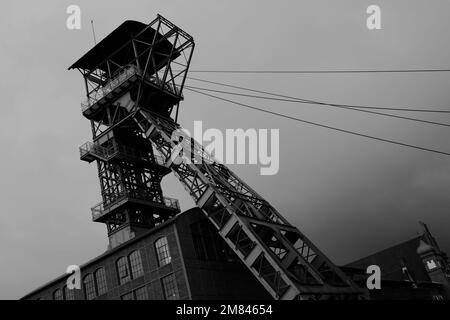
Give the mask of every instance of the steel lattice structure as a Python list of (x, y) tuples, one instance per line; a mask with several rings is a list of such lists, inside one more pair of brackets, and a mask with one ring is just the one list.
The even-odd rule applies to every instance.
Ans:
[[(83, 73), (87, 90), (87, 102), (82, 105), (83, 115), (91, 120), (94, 142), (81, 147), (81, 157), (88, 161), (97, 160), (104, 204), (111, 208), (94, 220), (107, 223), (109, 232), (113, 232), (128, 221), (150, 226), (172, 217), (175, 211), (161, 211), (167, 205), (162, 194), (160, 183), (162, 178), (170, 169), (215, 227), (220, 235), (274, 299), (325, 299), (329, 298), (348, 299), (363, 297), (362, 291), (305, 236), (264, 199), (223, 164), (217, 162), (202, 146), (187, 135), (177, 123), (179, 101), (183, 100), (182, 91), (194, 48), (193, 38), (160, 15), (153, 22), (125, 35), (126, 43), (118, 48), (114, 34), (120, 27), (98, 45), (112, 54), (100, 57), (95, 54), (82, 58), (71, 67), (77, 68)], [(139, 211), (129, 203), (131, 199), (143, 201)], [(131, 60), (122, 52), (128, 44)], [(175, 117), (171, 118), (175, 106)], [(114, 207), (123, 208), (121, 212)]]

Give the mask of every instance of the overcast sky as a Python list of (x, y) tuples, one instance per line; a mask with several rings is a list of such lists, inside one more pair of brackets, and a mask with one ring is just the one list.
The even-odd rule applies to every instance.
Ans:
[[(96, 167), (79, 160), (78, 146), (91, 139), (89, 122), (81, 116), (80, 103), (85, 93), (81, 75), (76, 71), (67, 71), (68, 66), (93, 46), (90, 20), (94, 19), (99, 41), (128, 18), (150, 23), (158, 12), (194, 36), (196, 43), (192, 69), (314, 70), (323, 69), (389, 69), (450, 68), (450, 46), (448, 40), (450, 2), (446, 1), (385, 1), (377, 0), (331, 1), (210, 1), (132, 1), (1, 1), (0, 5), (0, 50), (1, 72), (0, 145), (1, 155), (0, 178), (0, 298), (18, 298), (64, 272), (69, 264), (81, 264), (105, 251), (107, 245), (106, 226), (91, 222), (90, 208), (101, 200)], [(426, 221), (446, 252), (450, 252), (449, 212), (450, 164), (448, 157), (365, 139), (255, 112), (185, 91), (179, 122), (190, 130), (194, 120), (203, 120), (203, 128), (280, 128), (280, 172), (274, 176), (260, 176), (258, 166), (232, 166), (234, 171), (268, 200), (292, 223), (302, 231), (337, 264), (344, 264), (415, 236), (419, 230), (418, 220)], [(449, 73), (419, 73), (414, 74), (253, 75), (218, 74), (195, 74), (200, 77), (298, 97), (341, 103), (397, 107), (437, 108), (450, 110)], [(449, 128), (318, 106), (266, 101), (250, 101), (256, 106), (337, 127), (450, 152)], [(164, 179), (164, 195), (180, 198), (184, 210), (192, 207), (192, 202), (173, 176)], [(370, 31), (366, 28), (366, 7), (377, 3), (382, 9), (382, 30)], [(80, 5), (82, 12), (82, 29), (70, 31), (66, 27), (66, 8), (71, 4)], [(450, 123), (450, 116), (434, 114), (406, 114), (424, 119)]]

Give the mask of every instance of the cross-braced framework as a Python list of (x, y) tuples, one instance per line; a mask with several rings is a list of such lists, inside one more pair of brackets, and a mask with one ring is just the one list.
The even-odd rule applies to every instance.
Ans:
[(362, 295), (361, 290), (338, 268), (304, 235), (279, 214), (270, 204), (225, 166), (217, 162), (174, 121), (140, 108), (133, 117), (146, 137), (150, 139), (185, 188), (217, 229), (219, 233), (262, 284), (275, 299), (350, 298), (356, 298)]
[[(140, 215), (137, 208), (129, 205), (117, 210), (122, 204), (124, 190), (132, 194), (144, 195), (138, 201), (162, 202), (168, 207), (174, 204), (160, 194), (161, 170), (154, 171), (135, 167), (136, 162), (112, 157), (118, 153), (107, 142), (110, 131), (115, 138), (117, 133), (126, 130), (131, 138), (120, 141), (119, 147), (128, 144), (132, 147), (142, 145), (139, 139), (145, 139), (151, 146), (144, 147), (155, 163), (157, 158), (152, 151), (154, 147), (163, 159), (164, 169), (171, 169), (187, 191), (212, 223), (220, 235), (274, 299), (296, 299), (359, 298), (363, 296), (362, 291), (306, 237), (263, 198), (224, 165), (218, 162), (180, 128), (177, 121), (179, 103), (183, 98), (182, 92), (194, 48), (193, 38), (164, 18), (159, 16), (147, 26), (130, 23), (117, 29), (98, 45), (104, 51), (109, 52), (106, 58), (99, 59), (95, 50), (73, 65), (83, 72), (87, 90), (87, 100), (82, 106), (83, 115), (91, 120), (95, 145), (86, 144), (80, 152), (86, 161), (98, 160), (103, 197), (114, 199), (94, 210), (98, 221), (108, 216), (108, 229), (111, 233), (123, 225), (132, 221), (145, 222), (144, 215)], [(117, 46), (117, 39), (127, 38), (124, 45)], [(171, 215), (159, 218), (154, 216), (150, 219), (157, 222)], [(171, 116), (174, 106), (178, 107), (175, 116)], [(120, 34), (122, 29), (126, 31), (126, 36)]]
[(134, 21), (127, 21), (114, 31), (75, 63), (71, 67), (79, 70), (84, 78), (86, 90), (86, 99), (81, 105), (83, 115), (91, 121), (93, 141), (85, 143), (80, 149), (80, 158), (88, 162), (97, 161), (102, 198), (102, 202), (92, 208), (93, 220), (107, 224), (108, 234), (112, 234), (122, 227), (133, 225), (152, 227), (174, 216), (180, 210), (177, 200), (164, 197), (160, 185), (162, 178), (171, 171), (162, 166), (152, 149), (152, 145), (144, 138), (131, 118), (133, 109), (138, 102), (155, 107), (158, 112), (169, 116), (183, 98), (182, 91), (192, 55), (194, 44), (192, 37), (163, 17), (159, 16), (147, 25)]
[[(119, 29), (114, 32), (97, 46), (103, 52), (93, 52), (77, 61), (71, 68), (77, 68), (82, 74), (85, 81), (87, 99), (81, 105), (83, 114), (91, 120), (94, 137), (101, 134), (112, 126), (125, 120), (129, 114), (125, 108), (120, 108), (117, 103), (109, 104), (116, 99), (117, 93), (128, 91), (132, 94), (133, 100), (144, 102), (159, 101), (160, 111), (170, 116), (175, 105), (177, 119), (179, 102), (184, 99), (182, 93), (193, 52), (195, 44), (191, 36), (160, 15), (158, 17), (147, 25), (143, 27), (128, 20), (127, 31), (131, 30), (132, 36)], [(117, 48), (113, 40), (127, 37), (127, 41)], [(105, 55), (108, 50), (112, 51)]]

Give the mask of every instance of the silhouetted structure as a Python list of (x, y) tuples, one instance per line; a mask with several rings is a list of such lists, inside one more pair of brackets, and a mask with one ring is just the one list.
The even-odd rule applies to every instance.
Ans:
[(217, 234), (212, 226), (199, 209), (195, 208), (181, 214), (142, 234), (110, 250), (81, 266), (82, 282), (82, 290), (67, 290), (66, 283), (68, 275), (64, 275), (25, 296), (23, 299), (68, 300), (113, 299), (132, 299), (141, 300), (152, 299), (156, 300), (175, 299), (272, 299)]
[(158, 14), (156, 19), (147, 25), (134, 21), (126, 21), (69, 68), (81, 71), (86, 87), (87, 101), (82, 104), (82, 114), (91, 121), (93, 140), (80, 147), (81, 159), (90, 162), (97, 161), (103, 201), (93, 208), (93, 220), (107, 225), (110, 247), (113, 248), (174, 217), (179, 211), (178, 201), (163, 196), (160, 184), (162, 177), (171, 170), (189, 193), (197, 205), (211, 222), (219, 234), (271, 296), (276, 299), (300, 299), (357, 298), (361, 296), (361, 290), (295, 227), (288, 222), (264, 199), (225, 166), (217, 162), (176, 123), (179, 104), (183, 97), (182, 92), (194, 48), (194, 42), (191, 36)]
[[(65, 287), (66, 274), (23, 298), (30, 299), (169, 299), (207, 299), (211, 298), (254, 299), (360, 299), (370, 296), (361, 281), (360, 273), (366, 262), (352, 264), (342, 270), (334, 265), (314, 244), (264, 199), (224, 165), (216, 162), (201, 146), (183, 132), (176, 122), (183, 89), (194, 47), (194, 38), (164, 18), (160, 16), (147, 25), (134, 21), (126, 21), (69, 68), (81, 71), (85, 83), (87, 99), (82, 105), (82, 113), (91, 123), (93, 141), (80, 146), (80, 159), (97, 163), (101, 189), (102, 202), (92, 208), (93, 221), (106, 224), (109, 238), (109, 251), (82, 267), (83, 283), (82, 290), (72, 291)], [(163, 177), (172, 171), (192, 197), (198, 208), (181, 214), (177, 200), (164, 197), (160, 184)], [(437, 271), (448, 261), (438, 254), (436, 244), (428, 240), (430, 248), (423, 244), (419, 251), (424, 263), (430, 268), (427, 272), (431, 280), (448, 281), (447, 275)], [(384, 264), (392, 258), (380, 254), (371, 260)]]
[(421, 223), (423, 230), (422, 234), (414, 238), (351, 263), (341, 268), (347, 273), (352, 276), (353, 280), (364, 288), (367, 277), (366, 271), (368, 266), (372, 265), (376, 265), (380, 267), (382, 276), (381, 290), (370, 290), (370, 299), (381, 299), (410, 300), (414, 299), (437, 300), (450, 299), (450, 266), (447, 255), (440, 249), (437, 242), (425, 224)]

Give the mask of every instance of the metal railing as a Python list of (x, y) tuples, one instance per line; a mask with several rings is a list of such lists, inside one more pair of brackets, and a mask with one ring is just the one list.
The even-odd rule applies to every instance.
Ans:
[[(115, 155), (116, 153), (123, 157), (125, 157), (135, 159), (144, 159), (148, 157), (148, 152), (143, 152), (138, 149), (124, 145), (121, 145), (111, 148), (111, 156)], [(154, 153), (153, 157), (156, 163), (162, 166), (166, 165), (165, 164), (164, 158), (158, 154)]]
[(101, 99), (119, 86), (130, 78), (137, 74), (138, 72), (137, 68), (133, 65), (129, 65), (131, 66), (126, 66), (123, 70), (119, 72), (117, 76), (113, 78), (105, 84), (101, 86), (94, 92), (90, 94), (89, 98), (81, 103), (82, 112), (84, 112), (93, 105)]
[[(96, 91), (89, 93), (89, 98), (81, 102), (81, 108), (82, 112), (84, 112), (123, 83), (135, 75), (139, 73), (137, 67), (133, 65), (130, 65), (123, 68), (123, 70), (118, 73), (118, 75), (113, 78), (103, 85), (100, 85)], [(159, 79), (158, 74), (153, 74), (151, 75), (145, 74), (144, 79), (156, 85), (161, 87), (161, 79)], [(175, 84), (167, 83), (162, 84), (162, 88), (178, 96), (178, 91)]]
[[(148, 196), (147, 198), (144, 194), (140, 194), (135, 192), (123, 192), (116, 197), (113, 201), (108, 201), (107, 204), (103, 201), (91, 208), (92, 216), (94, 221), (98, 219), (104, 215), (106, 210), (113, 206), (115, 204), (122, 200), (129, 199), (133, 199), (140, 200), (149, 201)], [(155, 204), (163, 206), (180, 211), (180, 207), (178, 199), (167, 197), (163, 197), (163, 204), (154, 201), (149, 200), (155, 203)]]
[[(143, 152), (138, 149), (124, 145), (113, 145), (108, 148), (92, 142), (85, 142), (79, 149), (80, 153), (80, 157), (82, 158), (89, 154), (94, 155), (103, 160), (107, 161), (117, 155), (121, 157), (135, 159), (148, 159), (150, 153)], [(165, 162), (164, 158), (160, 155), (153, 151), (153, 158), (155, 162), (159, 165), (164, 166)]]
[(107, 159), (109, 154), (108, 150), (107, 148), (95, 143), (91, 142), (87, 142), (84, 144), (79, 148), (80, 152), (80, 157), (83, 157), (90, 153), (99, 156), (100, 158)]
[(104, 209), (103, 202), (101, 202), (99, 203), (93, 207), (91, 209), (92, 214), (92, 218), (94, 221), (100, 218), (104, 213)]

